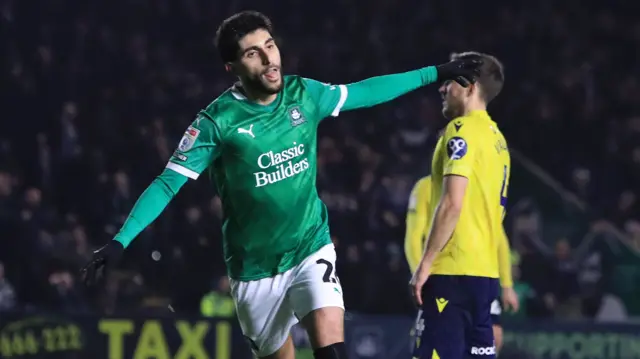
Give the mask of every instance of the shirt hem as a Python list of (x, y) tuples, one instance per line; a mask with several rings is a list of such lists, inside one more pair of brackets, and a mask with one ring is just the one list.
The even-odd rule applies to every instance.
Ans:
[(272, 272), (265, 272), (249, 276), (233, 276), (232, 274), (228, 273), (229, 278), (236, 281), (246, 282), (253, 281), (274, 277), (290, 270), (306, 260), (310, 256), (316, 253), (322, 248), (327, 245), (332, 243), (330, 235), (325, 240), (321, 241), (317, 241), (311, 248), (309, 255), (305, 256), (302, 260), (292, 263), (284, 267), (277, 268), (277, 272), (275, 274)]

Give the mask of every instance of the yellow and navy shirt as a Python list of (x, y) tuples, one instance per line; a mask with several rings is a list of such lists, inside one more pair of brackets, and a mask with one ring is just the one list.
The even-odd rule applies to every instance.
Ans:
[[(405, 253), (411, 272), (415, 272), (423, 254), (433, 218), (433, 213), (430, 213), (431, 179), (430, 175), (421, 179), (415, 184), (410, 196), (406, 220), (405, 248)], [(502, 288), (511, 288), (513, 285), (511, 266), (511, 253), (508, 239), (504, 230), (502, 230), (498, 239), (498, 254), (500, 283)]]
[[(459, 220), (452, 237), (433, 263), (431, 274), (450, 275), (462, 275), (497, 278), (499, 274), (497, 253), (499, 240), (504, 234), (502, 223), (504, 217), (510, 173), (510, 157), (506, 141), (496, 124), (485, 111), (474, 111), (467, 115), (453, 120), (448, 124), (436, 147), (432, 162), (432, 185), (431, 198), (438, 199), (442, 196), (444, 176), (452, 175), (463, 176), (469, 180)], [(439, 201), (434, 199), (430, 204), (429, 211), (434, 214)]]

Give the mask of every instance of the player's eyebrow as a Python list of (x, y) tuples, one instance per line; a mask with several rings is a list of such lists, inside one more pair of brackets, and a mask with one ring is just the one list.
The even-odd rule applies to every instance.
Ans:
[[(256, 45), (254, 45), (247, 48), (242, 51), (242, 55), (252, 50), (259, 50), (260, 48), (260, 46)], [(274, 42), (275, 40), (271, 37), (264, 42), (265, 45), (267, 45)]]

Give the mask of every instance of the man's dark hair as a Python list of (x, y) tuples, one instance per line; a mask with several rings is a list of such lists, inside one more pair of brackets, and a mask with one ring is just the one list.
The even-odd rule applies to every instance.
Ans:
[(224, 63), (236, 61), (239, 50), (239, 41), (246, 35), (259, 29), (263, 29), (273, 34), (273, 27), (270, 19), (262, 13), (255, 11), (244, 11), (231, 16), (224, 20), (216, 31), (215, 44)]
[(480, 95), (487, 104), (495, 98), (502, 90), (504, 82), (504, 71), (502, 63), (494, 56), (478, 52), (468, 51), (470, 52), (457, 53), (453, 53), (450, 57), (451, 60), (464, 59), (480, 59), (483, 63), (480, 69), (480, 75), (477, 77), (476, 82), (480, 88)]

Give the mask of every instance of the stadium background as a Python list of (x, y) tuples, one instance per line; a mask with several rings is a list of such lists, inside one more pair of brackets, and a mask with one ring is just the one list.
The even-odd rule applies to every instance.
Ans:
[[(473, 49), (495, 54), (506, 64), (506, 89), (490, 110), (509, 140), (514, 159), (507, 227), (525, 310), (506, 320), (506, 358), (640, 358), (640, 327), (633, 323), (640, 313), (640, 229), (638, 199), (640, 172), (640, 64), (637, 49), (640, 45), (640, 23), (630, 1), (417, 1), (359, 0), (291, 1), (120, 0), (107, 2), (64, 0), (0, 1), (1, 90), (0, 165), (0, 357), (127, 358), (240, 358), (249, 357), (228, 307), (220, 245), (220, 203), (205, 179), (187, 185), (165, 212), (127, 251), (121, 271), (100, 292), (86, 292), (78, 283), (77, 270), (90, 256), (91, 250), (109, 240), (122, 223), (139, 194), (162, 169), (179, 138), (195, 114), (235, 80), (223, 72), (211, 39), (219, 21), (236, 11), (253, 8), (267, 13), (275, 21), (285, 71), (328, 82), (345, 83), (376, 75), (407, 70), (446, 61), (449, 52)], [(412, 183), (429, 172), (430, 155), (437, 131), (444, 125), (435, 85), (383, 106), (344, 114), (320, 127), (318, 186), (330, 211), (331, 227), (339, 253), (339, 270), (349, 314), (347, 339), (353, 358), (406, 358), (413, 311), (406, 288), (409, 275), (402, 251), (406, 205)], [(305, 338), (296, 329), (296, 341), (304, 346)], [(170, 302), (177, 314), (166, 311)]]

